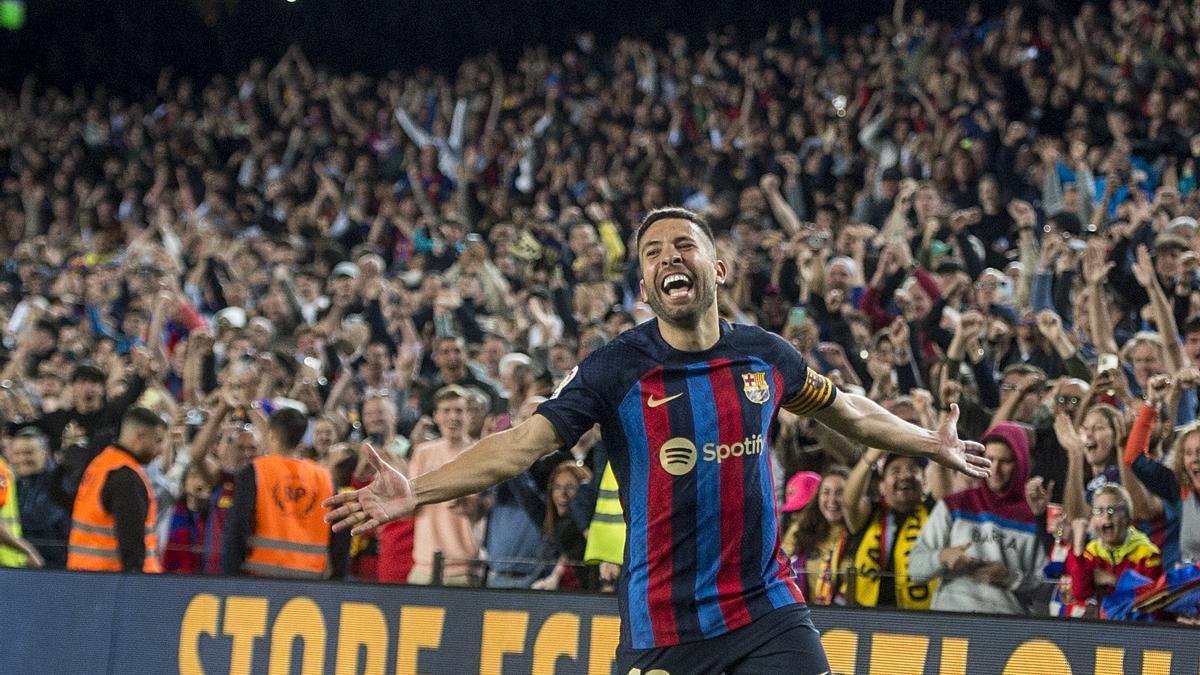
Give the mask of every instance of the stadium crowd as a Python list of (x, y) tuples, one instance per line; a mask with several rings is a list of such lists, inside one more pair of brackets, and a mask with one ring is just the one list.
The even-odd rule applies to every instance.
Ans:
[[(519, 423), (587, 355), (651, 314), (639, 298), (634, 229), (649, 210), (681, 204), (708, 219), (732, 274), (717, 298), (724, 318), (778, 331), (840, 388), (866, 393), (900, 416), (933, 429), (958, 404), (960, 436), (983, 441), (996, 472), (983, 484), (848, 442), (812, 421), (783, 413), (771, 443), (786, 550), (811, 603), (1094, 617), (1125, 570), (1155, 580), (1174, 567), (1200, 562), (1200, 276), (1200, 189), (1200, 5), (1116, 0), (1069, 16), (1017, 4), (988, 17), (975, 2), (952, 24), (897, 3), (894, 14), (850, 33), (824, 26), (816, 12), (753, 36), (718, 30), (700, 42), (669, 33), (658, 45), (629, 39), (605, 46), (585, 32), (561, 55), (532, 47), (509, 69), (491, 55), (468, 60), (454, 73), (335, 74), (311, 65), (299, 50), (204, 84), (163, 73), (153, 94), (132, 101), (102, 90), (64, 92), (29, 79), (19, 92), (0, 92), (0, 303), (5, 358), (0, 389), (9, 477), (2, 475), (4, 564), (65, 567), (85, 469), (131, 425), (156, 426), (141, 408), (168, 420), (161, 447), (148, 443), (144, 474), (157, 506), (158, 563), (167, 573), (252, 573), (237, 496), (246, 464), (288, 435), (269, 426), (284, 408), (302, 411), (303, 454), (324, 468), (339, 491), (370, 482), (364, 440), (411, 473), (433, 469), (482, 436)], [(327, 575), (372, 581), (601, 590), (613, 584), (621, 558), (620, 505), (605, 475), (605, 445), (597, 432), (484, 495), (440, 506), (335, 547)], [(107, 492), (101, 502), (146, 510)], [(137, 570), (150, 545), (122, 563)], [(136, 479), (105, 488), (144, 490)]]

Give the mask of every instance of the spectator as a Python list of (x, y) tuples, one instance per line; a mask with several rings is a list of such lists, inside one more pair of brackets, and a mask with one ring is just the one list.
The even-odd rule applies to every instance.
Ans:
[(601, 590), (607, 592), (615, 592), (615, 585), (624, 561), (624, 549), (626, 534), (626, 527), (616, 479), (610, 464), (606, 464), (598, 487), (597, 502), (587, 534), (587, 542), (584, 561), (590, 565), (598, 565), (598, 576)]
[(493, 387), (476, 376), (469, 368), (463, 338), (450, 335), (442, 335), (434, 340), (433, 359), (438, 368), (420, 408), (424, 414), (433, 413), (435, 395), (443, 386), (456, 385), (463, 387), (475, 387), (488, 394), (491, 412), (496, 413), (501, 412), (501, 400)]
[(789, 556), (792, 568), (805, 583), (806, 602), (817, 605), (845, 604), (846, 579), (850, 561), (846, 555), (849, 535), (846, 529), (843, 500), (848, 471), (842, 467), (830, 467), (822, 476), (809, 472), (799, 472), (788, 481), (788, 495), (782, 511), (798, 516), (784, 529), (782, 547)]
[(22, 537), (17, 490), (13, 474), (5, 460), (0, 456), (0, 567), (23, 567), (40, 568), (45, 564), (38, 550), (29, 542)]
[(593, 567), (578, 568), (578, 563), (584, 559), (586, 544), (586, 535), (568, 514), (569, 505), (575, 497), (581, 483), (591, 480), (592, 475), (589, 470), (573, 461), (566, 461), (557, 465), (550, 474), (547, 484), (545, 514), (542, 531), (544, 536), (552, 542), (557, 553), (557, 563), (549, 575), (534, 582), (531, 587), (537, 590), (573, 589), (595, 590), (597, 586)]
[[(1165, 435), (1154, 427), (1160, 425), (1170, 393), (1179, 389), (1165, 376), (1159, 375), (1149, 380), (1147, 404), (1139, 411), (1122, 459), (1147, 491), (1162, 502), (1167, 527), (1161, 549), (1164, 568), (1172, 569), (1177, 562), (1200, 559), (1200, 528), (1196, 523), (1197, 512), (1195, 494), (1200, 484), (1200, 438), (1196, 433), (1200, 427), (1193, 423), (1178, 430), (1169, 456), (1174, 458), (1170, 469), (1163, 464), (1162, 443)], [(1187, 386), (1194, 386), (1196, 372), (1180, 372), (1176, 377)]]
[(171, 513), (168, 529), (167, 544), (163, 553), (163, 572), (172, 573), (197, 574), (203, 572), (203, 555), (209, 503), (211, 498), (212, 486), (208, 481), (208, 475), (196, 464), (189, 464), (182, 477), (182, 499), (177, 500)]
[[(413, 551), (414, 566), (408, 577), (409, 584), (428, 585), (434, 581), (434, 555), (440, 551), (444, 561), (441, 584), (452, 586), (478, 586), (475, 562), (479, 559), (480, 545), (475, 530), (481, 516), (482, 497), (477, 495), (457, 502), (424, 506), (416, 511)], [(441, 438), (415, 446), (409, 468), (412, 475), (420, 475), (437, 468), (471, 445), (472, 441), (467, 435), (466, 393), (461, 387), (450, 385), (438, 390), (434, 396), (434, 422)]]
[(162, 571), (159, 556), (156, 505), (144, 467), (160, 453), (166, 425), (164, 420), (145, 408), (133, 408), (124, 414), (116, 443), (102, 451), (86, 468), (74, 504), (67, 562), (67, 569), (97, 571), (158, 573)]
[(275, 411), (270, 418), (267, 445), (269, 454), (253, 458), (238, 474), (224, 536), (222, 565), (224, 574), (246, 573), (258, 576), (301, 579), (343, 578), (349, 551), (349, 536), (332, 535), (324, 523), (320, 503), (333, 494), (333, 479), (324, 468), (299, 456), (307, 424), (305, 415), (292, 407)]
[(1029, 474), (1028, 434), (1023, 426), (1004, 421), (984, 434), (985, 454), (993, 463), (993, 471), (984, 484), (970, 490), (949, 495), (935, 507), (912, 550), (909, 566), (911, 577), (918, 582), (940, 578), (931, 607), (938, 610), (970, 612), (983, 611), (1002, 614), (1027, 614), (1031, 608), (1030, 596), (1040, 583), (1039, 574), (1045, 562), (1037, 530), (1036, 519), (1026, 502), (1025, 487)]
[[(844, 507), (848, 529), (855, 536), (851, 544), (855, 570), (853, 595), (855, 604), (868, 607), (895, 607), (905, 609), (929, 609), (936, 587), (936, 581), (917, 580), (910, 574), (910, 561), (914, 545), (934, 506), (935, 500), (925, 494), (923, 466), (914, 459), (885, 453), (872, 449), (865, 452), (850, 473), (845, 487)], [(867, 484), (882, 459), (882, 469), (877, 480), (879, 499), (871, 500), (867, 495)]]
[(146, 377), (150, 375), (150, 356), (141, 348), (132, 350), (138, 373), (129, 380), (122, 395), (110, 400), (106, 397), (107, 375), (95, 364), (80, 364), (71, 375), (72, 408), (54, 411), (31, 421), (27, 424), (37, 428), (47, 435), (52, 452), (63, 451), (64, 462), (75, 486), (85, 467), (99, 452), (113, 442), (124, 414), (145, 390)]
[(11, 485), (20, 497), (19, 510), (21, 532), (33, 543), (48, 568), (60, 569), (66, 566), (68, 537), (72, 496), (68, 493), (63, 467), (54, 464), (49, 454), (48, 441), (43, 433), (33, 428), (26, 428), (19, 431), (8, 440), (5, 454), (15, 478)]
[[(1100, 487), (1094, 495), (1091, 519), (1076, 519), (1072, 521), (1073, 546), (1067, 561), (1067, 567), (1072, 583), (1072, 594), (1075, 598), (1098, 603), (1112, 591), (1122, 573), (1131, 569), (1153, 581), (1163, 574), (1159, 551), (1144, 534), (1131, 525), (1131, 501), (1123, 486), (1110, 484)], [(1088, 540), (1089, 529), (1096, 534), (1095, 538)]]

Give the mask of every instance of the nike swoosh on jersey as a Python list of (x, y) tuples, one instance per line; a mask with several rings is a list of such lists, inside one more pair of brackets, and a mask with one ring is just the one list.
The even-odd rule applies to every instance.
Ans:
[(677, 394), (660, 399), (656, 399), (653, 395), (650, 395), (647, 400), (647, 407), (651, 408), (655, 408), (665, 404), (682, 396), (682, 392)]

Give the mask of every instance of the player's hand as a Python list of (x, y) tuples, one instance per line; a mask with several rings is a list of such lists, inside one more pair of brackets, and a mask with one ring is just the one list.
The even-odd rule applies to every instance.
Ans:
[(370, 444), (364, 443), (361, 450), (377, 473), (374, 480), (365, 487), (351, 492), (334, 495), (323, 502), (323, 506), (331, 510), (323, 519), (332, 524), (333, 531), (338, 532), (353, 527), (352, 534), (357, 535), (370, 532), (384, 524), (411, 515), (417, 506), (417, 500), (412, 490), (410, 480), (399, 471), (384, 461)]
[(939, 443), (936, 455), (931, 459), (942, 465), (975, 478), (985, 478), (990, 475), (991, 461), (982, 456), (984, 449), (980, 443), (972, 441), (964, 441), (958, 438), (957, 425), (959, 414), (959, 406), (951, 403), (949, 415), (943, 422), (936, 432)]

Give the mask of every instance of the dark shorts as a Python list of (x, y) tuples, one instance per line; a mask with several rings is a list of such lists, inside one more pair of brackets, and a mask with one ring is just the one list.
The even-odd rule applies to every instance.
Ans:
[(774, 675), (826, 675), (830, 669), (818, 632), (811, 621), (809, 609), (803, 604), (795, 604), (775, 610), (739, 629), (711, 639), (665, 647), (645, 649), (618, 649), (616, 657), (618, 675)]

